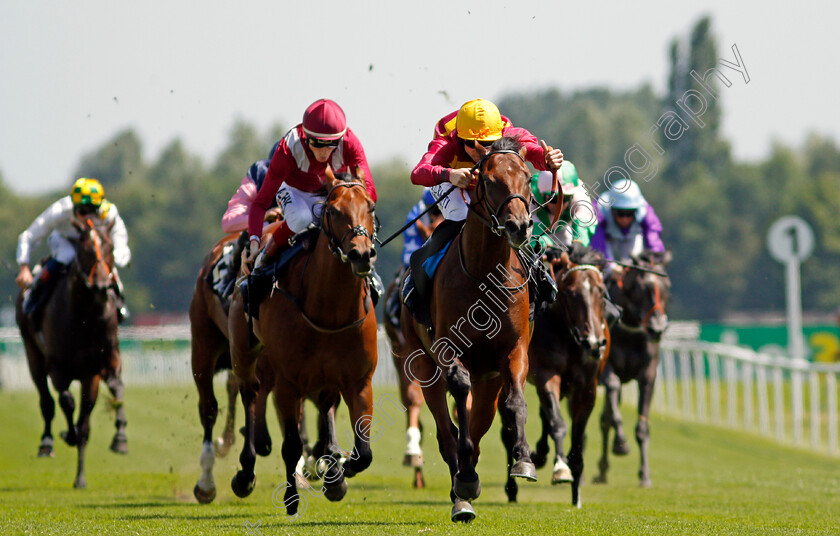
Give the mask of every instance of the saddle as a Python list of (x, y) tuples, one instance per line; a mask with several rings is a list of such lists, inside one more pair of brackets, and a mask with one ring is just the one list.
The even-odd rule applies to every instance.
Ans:
[(283, 249), (271, 265), (266, 266), (262, 276), (253, 280), (255, 284), (249, 285), (249, 277), (243, 277), (239, 285), (242, 294), (245, 311), (257, 320), (259, 312), (259, 305), (274, 285), (286, 265), (300, 252), (304, 250), (311, 251), (317, 242), (317, 237), (321, 230), (313, 228), (302, 232), (295, 236), (292, 245)]
[(403, 301), (417, 321), (427, 326), (431, 325), (430, 305), (429, 301), (435, 272), (440, 262), (443, 258), (452, 242), (462, 229), (465, 222), (461, 221), (444, 220), (437, 227), (426, 243), (412, 254), (409, 263), (410, 271), (402, 286), (401, 293)]

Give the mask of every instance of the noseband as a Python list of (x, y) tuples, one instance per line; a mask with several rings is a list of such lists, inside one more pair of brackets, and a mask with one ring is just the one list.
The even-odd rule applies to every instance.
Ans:
[[(634, 331), (643, 332), (647, 331), (650, 321), (654, 314), (658, 311), (665, 315), (665, 311), (661, 301), (659, 286), (658, 284), (654, 284), (654, 304), (645, 314), (642, 318), (641, 324), (638, 326), (630, 326), (621, 322), (620, 323), (623, 327), (629, 331)], [(624, 291), (624, 276), (618, 280), (617, 285), (620, 290)], [(664, 274), (648, 270), (645, 271), (660, 276), (664, 276)]]
[[(578, 326), (573, 323), (567, 308), (563, 306), (563, 313), (571, 334), (577, 344), (582, 347), (586, 341)], [(561, 277), (561, 282), (565, 283), (567, 278), (571, 273), (579, 271), (594, 271), (601, 275), (600, 269), (597, 266), (588, 264), (582, 264), (573, 267), (566, 271)]]
[(470, 205), (467, 207), (487, 226), (498, 236), (502, 236), (504, 232), (505, 228), (499, 221), (500, 214), (505, 205), (515, 199), (520, 199), (525, 205), (527, 209), (529, 202), (522, 194), (512, 194), (505, 198), (494, 211), (490, 205), (486, 190), (484, 168), (487, 161), (491, 156), (498, 154), (514, 154), (524, 163), (524, 159), (518, 152), (511, 150), (497, 150), (486, 154), (472, 167), (471, 172), (479, 171), (477, 182), (476, 190), (481, 192), (477, 201), (484, 209), (485, 213), (489, 215), (489, 221)]
[[(375, 224), (372, 234), (364, 225), (356, 225), (350, 228), (340, 239), (336, 239), (332, 231), (331, 225), (327, 224), (327, 220), (328, 212), (325, 210), (321, 217), (322, 224), (321, 227), (325, 230), (328, 240), (329, 250), (344, 263), (348, 263), (349, 259), (342, 246), (348, 238), (352, 239), (357, 236), (364, 236), (371, 240), (372, 245), (371, 250), (375, 252), (376, 226)], [(366, 186), (355, 181), (346, 183), (338, 183), (331, 188), (325, 197), (324, 205), (329, 203), (331, 196), (338, 188), (343, 187), (349, 188), (356, 187), (363, 188), (366, 193)]]

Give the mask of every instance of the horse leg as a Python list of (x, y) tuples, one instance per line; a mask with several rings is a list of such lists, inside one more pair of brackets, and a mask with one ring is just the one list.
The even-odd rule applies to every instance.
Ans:
[(350, 456), (343, 467), (344, 477), (351, 478), (369, 467), (372, 461), (372, 454), (369, 436), (374, 420), (372, 415), (373, 411), (373, 397), (369, 377), (360, 388), (354, 392), (342, 392), (348, 403), (354, 435), (354, 445)]
[[(619, 394), (621, 386), (621, 381), (612, 369), (608, 361), (601, 378), (601, 383), (604, 385), (606, 398), (600, 419), (602, 455), (599, 461), (599, 474), (593, 478), (593, 483), (607, 483), (607, 472), (609, 468), (608, 449), (610, 431), (614, 426), (621, 430), (621, 418), (619, 406)], [(616, 439), (620, 432), (616, 431)]]
[(423, 396), (420, 386), (410, 381), (402, 369), (403, 361), (394, 354), (394, 362), (399, 372), (400, 395), (403, 406), (409, 408), (406, 416), (407, 420), (406, 437), (406, 448), (403, 461), (403, 465), (414, 468), (414, 476), (413, 485), (416, 489), (425, 487), (425, 482), (422, 475), (423, 455), (420, 443), (422, 437), (420, 419), (420, 414), (423, 402)]
[(68, 426), (68, 430), (60, 433), (61, 438), (65, 441), (66, 444), (72, 447), (77, 445), (78, 441), (77, 430), (73, 420), (73, 414), (75, 411), (75, 401), (70, 390), (70, 381), (62, 376), (60, 377), (53, 377), (53, 385), (59, 393), (59, 404), (65, 416)]
[(229, 324), (231, 363), (240, 385), (240, 392), (243, 406), (245, 410), (245, 438), (240, 457), (242, 469), (238, 471), (231, 481), (231, 486), (235, 494), (240, 497), (246, 497), (253, 491), (255, 484), (255, 477), (254, 468), (256, 459), (255, 436), (255, 417), (259, 386), (256, 371), (260, 348), (250, 346), (250, 332), (246, 319), (240, 291), (236, 289), (233, 295), (228, 318)]
[(568, 456), (568, 463), (572, 472), (572, 504), (579, 508), (581, 504), (580, 494), (579, 490), (584, 466), (583, 452), (585, 439), (585, 431), (588, 420), (594, 407), (597, 389), (597, 381), (594, 377), (593, 380), (573, 389), (573, 393), (569, 400), (569, 408), (572, 421), (571, 446)]
[(254, 441), (255, 451), (259, 456), (267, 457), (271, 453), (272, 447), (271, 438), (268, 431), (266, 417), (268, 397), (272, 387), (267, 381), (261, 381), (256, 400), (254, 422)]
[(199, 329), (194, 319), (191, 328), (192, 332), (191, 343), (191, 367), (198, 394), (198, 409), (203, 431), (202, 449), (199, 460), (201, 471), (200, 477), (194, 488), (194, 495), (199, 503), (206, 504), (212, 502), (216, 495), (216, 486), (213, 475), (213, 470), (216, 454), (213, 442), (213, 429), (218, 413), (218, 406), (213, 387), (213, 379), (219, 352), (212, 352), (214, 335), (209, 335), (207, 329)]
[(116, 411), (115, 425), (116, 431), (110, 446), (110, 451), (120, 454), (128, 454), (126, 431), (127, 421), (125, 414), (123, 398), (124, 394), (124, 386), (120, 376), (120, 369), (118, 364), (117, 367), (111, 369), (110, 373), (105, 381), (108, 388), (113, 398), (112, 405)]
[[(567, 430), (565, 422), (562, 417), (560, 406), (560, 387), (561, 378), (557, 375), (553, 375), (543, 381), (537, 382), (537, 391), (540, 402), (540, 412), (543, 419), (544, 435), (550, 435), (555, 445), (555, 458), (552, 475), (552, 485), (571, 482), (573, 478), (571, 470), (568, 465), (568, 461), (563, 450), (563, 443)], [(547, 454), (548, 446), (546, 441), (545, 449)]]
[(53, 448), (54, 444), (51, 429), (52, 421), (55, 415), (55, 402), (50, 392), (48, 383), (44, 357), (36, 345), (32, 344), (25, 337), (24, 340), (30, 374), (37, 389), (39, 394), (40, 408), (44, 422), (44, 430), (42, 434), (38, 452), (38, 457), (54, 457), (54, 452)]
[(242, 382), (240, 386), (240, 393), (245, 412), (245, 438), (240, 457), (240, 463), (242, 467), (234, 476), (231, 482), (232, 489), (238, 497), (243, 498), (251, 494), (255, 486), (255, 475), (254, 470), (256, 458), (255, 437), (255, 421), (256, 403), (258, 396), (259, 385), (254, 382)]
[[(452, 421), (447, 403), (447, 384), (438, 377), (439, 370), (434, 362), (425, 355), (415, 354), (422, 351), (417, 341), (413, 355), (418, 355), (418, 359), (411, 359), (408, 364), (412, 370), (406, 370), (406, 374), (418, 381), (423, 381), (422, 390), (425, 401), (435, 421), (436, 429), (436, 437), (441, 457), (448, 467), (452, 484), (450, 491), (450, 499), (453, 504), (450, 518), (454, 522), (470, 522), (477, 516), (469, 501), (459, 498), (455, 493), (455, 476), (458, 470), (458, 446), (457, 442), (458, 430)], [(412, 340), (407, 337), (408, 342)]]
[(225, 457), (229, 452), (235, 442), (235, 421), (236, 405), (239, 389), (239, 384), (233, 371), (227, 371), (226, 389), (228, 404), (225, 416), (225, 425), (221, 436), (216, 439), (214, 443), (215, 454), (219, 457)]
[(481, 488), (479, 477), (475, 470), (474, 459), (474, 443), (470, 434), (470, 413), (467, 400), (470, 394), (471, 383), (469, 371), (457, 360), (448, 369), (445, 376), (448, 389), (454, 399), (458, 422), (457, 461), (458, 470), (453, 479), (453, 492), (457, 498), (467, 501), (472, 501), (480, 496)]
[[(286, 481), (281, 486), (285, 490), (283, 503), (286, 508), (287, 515), (296, 518), (304, 512), (308, 504), (307, 500), (299, 495), (297, 490), (296, 467), (302, 453), (302, 443), (299, 430), (299, 422), (301, 411), (302, 400), (283, 392), (279, 386), (274, 387), (274, 402), (283, 432), (283, 440), (281, 448), (281, 455), (285, 463)], [(303, 512), (298, 514), (301, 501), (303, 504)], [(275, 497), (281, 488), (279, 487), (274, 492)], [(273, 497), (272, 502), (277, 503)]]
[(651, 404), (656, 376), (656, 367), (658, 359), (654, 359), (641, 377), (637, 381), (639, 388), (639, 399), (638, 406), (639, 418), (635, 432), (637, 442), (640, 448), (640, 466), (639, 475), (641, 487), (649, 487), (652, 485), (648, 460), (649, 430), (649, 422), (648, 418)]
[(524, 395), (524, 387), (528, 370), (528, 362), (527, 347), (514, 349), (510, 357), (509, 366), (503, 373), (506, 396), (500, 401), (499, 408), (503, 421), (513, 428), (514, 443), (513, 454), (514, 462), (508, 474), (513, 477), (524, 478), (531, 481), (537, 481), (536, 469), (531, 459), (530, 450), (525, 433), (525, 427), (527, 416), (527, 406)]
[(607, 400), (612, 412), (612, 420), (611, 425), (615, 430), (615, 436), (613, 442), (612, 450), (613, 454), (622, 456), (629, 454), (630, 450), (629, 443), (626, 438), (623, 427), (623, 418), (620, 411), (621, 389), (621, 381), (616, 374), (612, 373), (606, 379), (604, 383), (607, 390)]
[(335, 427), (335, 413), (339, 399), (338, 393), (324, 393), (319, 397), (317, 404), (319, 412), (318, 423), (318, 439), (312, 451), (312, 456), (318, 459), (313, 465), (314, 475), (306, 468), (303, 476), (307, 479), (316, 480), (323, 477), (324, 482), (324, 495), (331, 501), (340, 501), (346, 494), (348, 487), (341, 464), (342, 453), (339, 447)]
[(78, 438), (77, 449), (78, 453), (77, 472), (74, 484), (74, 488), (81, 489), (86, 487), (86, 483), (84, 472), (85, 452), (89, 437), (90, 427), (90, 415), (97, 400), (100, 377), (99, 375), (86, 377), (82, 381), (80, 407), (80, 412), (76, 428)]

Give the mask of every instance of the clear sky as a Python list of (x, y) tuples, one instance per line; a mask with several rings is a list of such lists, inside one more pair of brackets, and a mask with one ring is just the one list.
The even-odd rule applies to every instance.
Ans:
[[(731, 46), (736, 43), (751, 79), (748, 85), (732, 70), (733, 87), (721, 91), (725, 115), (723, 128), (738, 158), (757, 159), (766, 155), (774, 138), (799, 146), (809, 130), (840, 138), (840, 71), (837, 2), (782, 2), (747, 0), (561, 2), (467, 1), (379, 2), (187, 1), (28, 0), (0, 2), (0, 167), (6, 184), (18, 192), (31, 193), (70, 185), (80, 157), (126, 127), (134, 127), (143, 139), (146, 159), (153, 160), (172, 139), (181, 138), (190, 151), (211, 159), (226, 143), (230, 127), (238, 117), (265, 129), (277, 121), (289, 126), (299, 122), (303, 109), (316, 98), (329, 97), (340, 103), (373, 164), (397, 156), (412, 166), (422, 156), (436, 120), (472, 97), (497, 99), (506, 93), (556, 87), (566, 91), (598, 85), (627, 90), (649, 81), (661, 95), (668, 71), (667, 46), (674, 36), (685, 37), (701, 14), (711, 14), (721, 57), (732, 60)], [(546, 140), (562, 148), (563, 140)]]

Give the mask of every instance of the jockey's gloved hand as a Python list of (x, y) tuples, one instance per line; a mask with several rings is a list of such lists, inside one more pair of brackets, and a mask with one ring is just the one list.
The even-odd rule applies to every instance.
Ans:
[(241, 261), (242, 269), (246, 275), (250, 273), (251, 268), (259, 253), (260, 249), (260, 241), (252, 238), (248, 248), (243, 249)]

